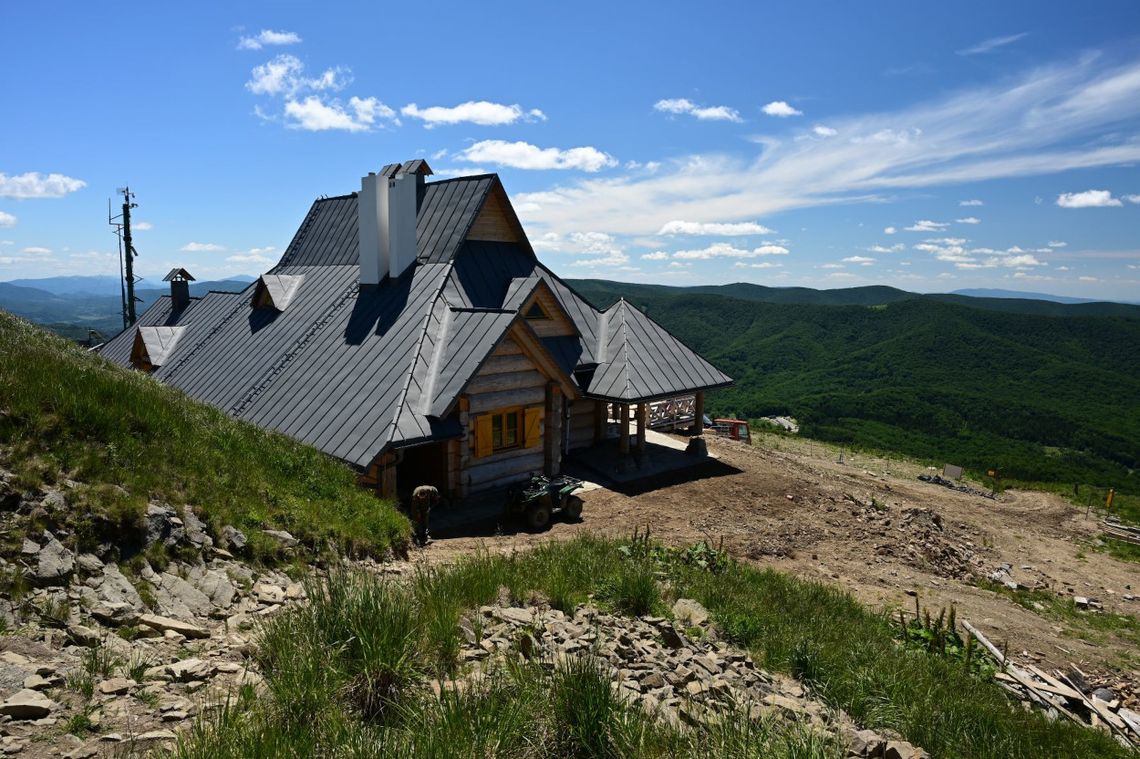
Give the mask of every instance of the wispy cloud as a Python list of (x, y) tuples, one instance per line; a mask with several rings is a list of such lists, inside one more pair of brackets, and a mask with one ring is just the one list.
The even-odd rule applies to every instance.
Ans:
[(16, 216), (5, 212), (0, 211), (0, 228), (10, 228), (16, 226), (18, 220)]
[(960, 218), (955, 220), (955, 223), (959, 224), (974, 225), (980, 224), (982, 222), (979, 218), (971, 216)]
[(153, 224), (150, 222), (144, 221), (132, 222), (132, 230), (137, 231), (149, 231), (153, 229)]
[(293, 32), (264, 29), (257, 34), (249, 36), (242, 36), (238, 43), (237, 48), (243, 50), (259, 50), (267, 46), (280, 46), (296, 44), (302, 41), (300, 36)]
[(884, 234), (893, 235), (897, 233), (897, 228), (893, 226), (888, 226), (883, 229)]
[(706, 260), (716, 258), (749, 258), (773, 255), (788, 255), (789, 251), (786, 247), (772, 244), (766, 244), (755, 248), (745, 249), (739, 248), (727, 243), (716, 243), (702, 249), (677, 251), (672, 254), (672, 258), (683, 260)]
[(941, 222), (937, 222), (930, 220), (918, 220), (913, 225), (903, 228), (907, 231), (916, 232), (938, 232), (944, 230), (949, 227), (949, 223)]
[(1024, 32), (1011, 35), (989, 38), (973, 46), (957, 51), (957, 55), (967, 56), (983, 54), (1014, 43), (1027, 36), (1029, 32)]
[(777, 117), (787, 117), (803, 115), (802, 111), (796, 109), (784, 101), (772, 101), (763, 106), (761, 110), (767, 115)]
[(473, 162), (487, 163), (514, 168), (536, 170), (575, 169), (591, 173), (617, 165), (617, 161), (611, 156), (591, 146), (576, 147), (567, 149), (553, 148), (542, 148), (523, 141), (511, 142), (500, 140), (485, 140), (473, 144), (456, 154), (457, 159)]
[(253, 94), (283, 99), (283, 104), (280, 116), (268, 113), (256, 105), (255, 112), (264, 119), (283, 122), (287, 128), (314, 131), (336, 130), (354, 132), (366, 132), (380, 126), (400, 124), (396, 111), (376, 98), (352, 96), (345, 102), (329, 93), (341, 91), (351, 83), (351, 71), (345, 67), (327, 68), (319, 76), (308, 76), (302, 61), (291, 54), (282, 54), (261, 65), (254, 67), (245, 86)]
[(773, 230), (754, 222), (729, 223), (697, 222), (673, 220), (664, 224), (657, 234), (662, 235), (703, 235), (736, 236), (770, 234)]
[(869, 257), (855, 255), (857, 256), (851, 256), (841, 259), (845, 263), (857, 264), (865, 266), (869, 266), (876, 263), (876, 259)]
[(208, 243), (190, 242), (181, 247), (180, 250), (186, 252), (217, 252), (225, 250), (224, 246), (212, 243)]
[(0, 197), (20, 199), (59, 198), (86, 187), (86, 182), (63, 174), (53, 173), (45, 175), (38, 172), (30, 172), (11, 176), (0, 172)]
[(841, 136), (825, 140), (767, 139), (759, 155), (745, 156), (722, 154), (694, 155), (669, 160), (653, 175), (588, 179), (518, 196), (520, 212), (539, 231), (569, 229), (588, 223), (616, 234), (652, 234), (672, 219), (713, 222), (725, 218), (752, 218), (794, 208), (881, 200), (895, 191), (1140, 162), (1140, 136), (1119, 129), (1120, 122), (1140, 115), (1140, 60), (1113, 68), (1092, 56), (1051, 67), (1035, 69), (997, 85), (977, 87), (905, 109), (830, 120)]
[(967, 200), (963, 200), (959, 202), (959, 206), (966, 207), (979, 207), (984, 205), (983, 201), (979, 199), (969, 199)]
[(838, 135), (838, 130), (824, 125), (816, 125), (811, 128), (814, 135), (821, 137), (833, 137)]
[(1088, 190), (1083, 192), (1067, 193), (1060, 194), (1056, 200), (1056, 206), (1071, 209), (1097, 207), (1119, 207), (1123, 205), (1122, 200), (1114, 197), (1110, 191), (1104, 190)]
[(508, 105), (484, 101), (468, 101), (451, 107), (435, 106), (421, 108), (412, 102), (401, 109), (402, 115), (423, 121), (426, 127), (467, 123), (484, 126), (508, 125), (521, 120), (530, 121), (545, 121), (547, 116), (539, 109), (524, 110), (519, 104)]
[(654, 105), (654, 109), (658, 111), (673, 114), (686, 114), (701, 120), (740, 122), (742, 120), (737, 110), (727, 106), (700, 106), (685, 98), (677, 99), (664, 99), (657, 101)]

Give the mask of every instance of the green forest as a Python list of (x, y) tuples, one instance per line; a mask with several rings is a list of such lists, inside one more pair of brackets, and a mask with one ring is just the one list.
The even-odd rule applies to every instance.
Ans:
[(796, 416), (805, 436), (857, 447), (899, 452), (926, 460), (958, 463), (978, 474), (995, 467), (1006, 481), (1113, 487), (1124, 493), (1140, 493), (1140, 478), (1135, 473), (1140, 456), (1140, 307), (1111, 304), (1065, 305), (1035, 301), (920, 296), (884, 288), (861, 288), (829, 296), (831, 303), (855, 302), (847, 306), (797, 302), (782, 289), (781, 302), (764, 302), (765, 289), (745, 284), (718, 288), (669, 288), (590, 280), (570, 283), (600, 308), (622, 295), (737, 380), (735, 387), (710, 394), (707, 407), (716, 414), (752, 419), (776, 413)]

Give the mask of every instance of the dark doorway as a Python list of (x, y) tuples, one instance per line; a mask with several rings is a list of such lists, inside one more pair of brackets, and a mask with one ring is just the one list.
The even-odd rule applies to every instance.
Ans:
[(402, 460), (397, 466), (397, 487), (401, 500), (407, 500), (415, 488), (421, 485), (435, 486), (444, 497), (450, 496), (447, 486), (447, 441), (442, 441), (404, 449)]

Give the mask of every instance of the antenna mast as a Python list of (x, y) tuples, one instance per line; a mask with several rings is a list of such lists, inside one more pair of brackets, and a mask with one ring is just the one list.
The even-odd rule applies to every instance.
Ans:
[(119, 237), (120, 269), (124, 290), (121, 286), (123, 327), (125, 329), (135, 324), (137, 320), (135, 303), (142, 301), (135, 297), (134, 285), (143, 278), (135, 278), (133, 271), (133, 258), (138, 255), (133, 245), (130, 224), (130, 210), (138, 206), (133, 201), (134, 194), (125, 186), (116, 190), (123, 196), (122, 213), (117, 217), (109, 215), (108, 223), (115, 227), (115, 234)]

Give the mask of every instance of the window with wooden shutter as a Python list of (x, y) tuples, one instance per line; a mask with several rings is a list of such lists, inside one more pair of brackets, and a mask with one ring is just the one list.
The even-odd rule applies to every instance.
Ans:
[(543, 409), (539, 407), (525, 409), (525, 448), (531, 448), (536, 447), (541, 444), (542, 434), (542, 422), (544, 415)]
[(491, 455), (493, 451), (492, 422), (492, 418), (490, 415), (476, 416), (475, 441), (476, 457), (482, 458)]

